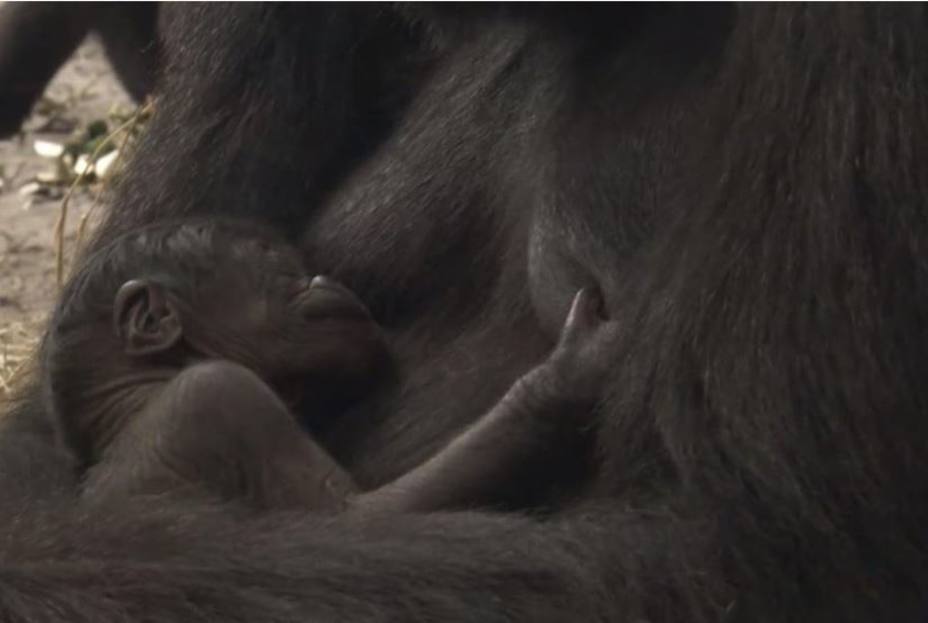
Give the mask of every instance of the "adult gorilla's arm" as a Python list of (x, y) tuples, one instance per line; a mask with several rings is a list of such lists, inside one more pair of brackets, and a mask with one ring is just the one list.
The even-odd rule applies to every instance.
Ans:
[[(382, 77), (378, 67), (407, 53), (407, 34), (380, 19), (381, 9), (324, 4), (316, 5), (166, 6), (162, 8), (165, 75), (156, 92), (156, 114), (133, 162), (133, 169), (113, 199), (121, 214), (104, 222), (101, 236), (108, 237), (115, 230), (166, 217), (195, 214), (260, 215), (278, 225), (290, 226), (305, 221), (307, 213), (381, 135), (386, 111), (378, 108)], [(404, 93), (405, 83), (389, 86)]]
[(8, 136), (16, 131), (55, 73), (89, 32), (102, 9), (93, 4), (50, 3), (40, 4), (3, 3), (0, 7), (0, 137)]
[[(45, 621), (104, 623), (131, 620), (186, 621), (478, 621), (622, 621), (614, 609), (620, 603), (631, 621), (638, 606), (628, 600), (643, 598), (636, 587), (619, 581), (638, 560), (644, 544), (633, 520), (617, 520), (596, 514), (546, 524), (511, 516), (468, 513), (359, 519), (282, 516), (242, 521), (227, 508), (181, 513), (141, 500), (131, 507), (86, 509), (49, 508), (20, 522), (7, 516), (0, 526), (5, 537), (0, 545), (0, 619), (11, 623)], [(653, 539), (655, 526), (652, 517), (647, 534)], [(660, 598), (670, 599), (670, 586)]]

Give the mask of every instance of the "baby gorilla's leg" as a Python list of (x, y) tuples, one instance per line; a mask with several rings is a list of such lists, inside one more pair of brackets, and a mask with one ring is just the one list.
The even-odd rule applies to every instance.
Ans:
[(600, 314), (601, 301), (596, 294), (584, 289), (576, 295), (555, 349), (545, 361), (518, 380), (495, 407), (431, 459), (392, 483), (356, 498), (351, 505), (365, 511), (426, 511), (491, 505), (519, 494), (517, 489), (538, 479), (555, 478), (569, 467), (564, 463), (578, 461), (582, 452), (574, 451), (589, 425), (589, 417), (600, 397), (605, 377), (613, 361), (619, 328), (617, 323), (605, 320)]
[(206, 494), (225, 500), (235, 499), (255, 508), (339, 509), (356, 489), (349, 475), (299, 427), (282, 401), (263, 381), (247, 368), (227, 361), (214, 361), (194, 365), (184, 370), (157, 395), (104, 452), (102, 461), (89, 472), (84, 497), (98, 501), (118, 496), (145, 494)]

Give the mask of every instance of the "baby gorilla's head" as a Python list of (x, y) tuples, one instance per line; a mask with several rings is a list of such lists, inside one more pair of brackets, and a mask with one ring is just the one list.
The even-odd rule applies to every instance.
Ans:
[[(311, 378), (339, 383), (365, 383), (385, 362), (382, 334), (365, 307), (351, 291), (331, 279), (307, 275), (297, 250), (273, 233), (249, 223), (234, 221), (198, 220), (152, 226), (120, 236), (84, 262), (80, 271), (71, 281), (55, 311), (45, 347), (45, 361), (53, 392), (92, 381), (77, 369), (86, 366), (90, 355), (98, 378), (109, 368), (116, 374), (130, 366), (134, 373), (141, 365), (169, 369), (207, 358), (232, 360), (253, 370), (273, 387), (285, 390)], [(131, 366), (109, 363), (116, 358)]]
[(114, 331), (125, 343), (128, 352), (144, 355), (169, 350), (179, 344), (195, 358), (221, 358), (239, 362), (270, 381), (316, 374), (334, 378), (367, 377), (382, 348), (381, 333), (363, 304), (351, 291), (331, 279), (307, 275), (297, 250), (272, 233), (234, 223), (184, 224), (162, 245), (164, 262), (144, 272), (136, 271), (120, 285), (113, 300)]

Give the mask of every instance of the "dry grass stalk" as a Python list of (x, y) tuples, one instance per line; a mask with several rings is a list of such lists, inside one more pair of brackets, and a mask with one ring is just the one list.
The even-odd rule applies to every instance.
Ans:
[(17, 381), (21, 379), (33, 357), (38, 341), (38, 327), (20, 323), (13, 323), (8, 325), (0, 327), (0, 405), (11, 396), (16, 386)]
[[(88, 159), (88, 166), (81, 170), (69, 187), (62, 200), (59, 210), (59, 215), (54, 228), (54, 237), (56, 253), (56, 280), (59, 287), (63, 286), (65, 274), (64, 234), (69, 211), (69, 202), (75, 191), (82, 183), (87, 175), (95, 170), (97, 160), (101, 155), (104, 148), (112, 146), (115, 140), (120, 134), (124, 133), (123, 141), (118, 148), (117, 156), (113, 166), (117, 166), (123, 157), (129, 140), (140, 121), (154, 109), (153, 99), (137, 109), (131, 117), (107, 135), (96, 147)], [(83, 241), (89, 216), (101, 199), (104, 188), (102, 183), (91, 207), (82, 218), (78, 230), (78, 250)]]

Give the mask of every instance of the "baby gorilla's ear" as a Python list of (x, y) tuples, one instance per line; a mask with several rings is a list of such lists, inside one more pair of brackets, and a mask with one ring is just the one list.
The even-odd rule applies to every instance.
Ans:
[(164, 352), (176, 346), (183, 334), (180, 316), (173, 302), (161, 284), (145, 280), (131, 280), (122, 285), (116, 295), (114, 303), (114, 328), (117, 336), (123, 341), (125, 352), (131, 356), (142, 356)]

